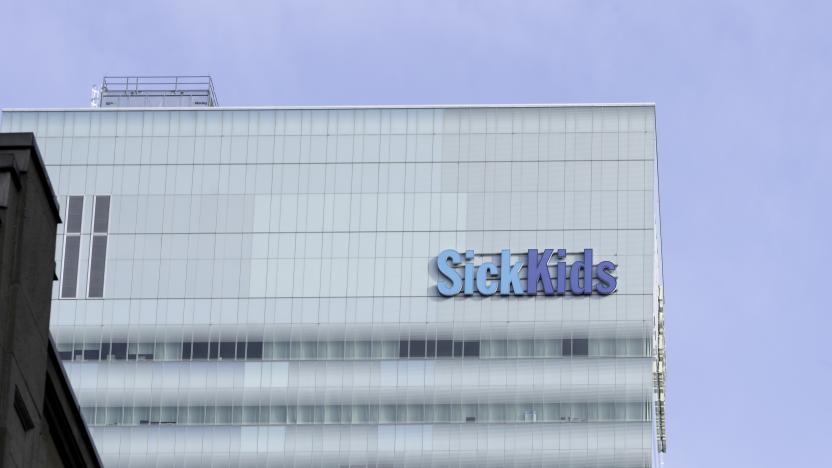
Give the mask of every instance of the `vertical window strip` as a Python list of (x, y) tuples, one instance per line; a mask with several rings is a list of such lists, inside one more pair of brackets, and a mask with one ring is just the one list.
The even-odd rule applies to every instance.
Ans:
[(72, 298), (76, 297), (80, 244), (80, 235), (67, 235), (65, 239), (65, 248), (63, 260), (63, 268), (61, 294), (61, 298)]
[(107, 244), (108, 240), (107, 234), (109, 224), (110, 204), (110, 195), (100, 195), (94, 197), (93, 224), (93, 233), (90, 254), (88, 298), (103, 298), (105, 276)]
[(109, 194), (104, 196), (96, 196), (95, 199), (94, 213), (93, 228), (93, 233), (107, 233), (108, 229), (110, 205), (110, 198)]
[(67, 198), (66, 223), (66, 233), (64, 249), (62, 278), (61, 287), (61, 298), (75, 298), (77, 293), (78, 272), (80, 252), (80, 235), (82, 228), (83, 210), (84, 196), (70, 196)]
[(81, 234), (83, 208), (83, 196), (68, 196), (67, 217), (66, 232), (70, 233)]
[(90, 264), (89, 283), (88, 297), (93, 298), (99, 298), (103, 297), (106, 259), (107, 239), (107, 235), (95, 235), (92, 239), (92, 243)]

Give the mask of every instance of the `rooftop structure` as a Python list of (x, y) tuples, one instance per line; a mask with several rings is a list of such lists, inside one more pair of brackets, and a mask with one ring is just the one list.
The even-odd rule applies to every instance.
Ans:
[(216, 107), (218, 103), (211, 76), (109, 76), (104, 78), (100, 88), (94, 87), (91, 102), (92, 107), (108, 108), (135, 107)]

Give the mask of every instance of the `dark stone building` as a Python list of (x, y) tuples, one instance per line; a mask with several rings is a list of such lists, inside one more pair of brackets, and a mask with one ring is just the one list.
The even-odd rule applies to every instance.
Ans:
[(101, 464), (49, 334), (52, 283), (55, 278), (55, 236), (60, 217), (57, 202), (32, 133), (0, 133), (0, 467), (97, 467)]

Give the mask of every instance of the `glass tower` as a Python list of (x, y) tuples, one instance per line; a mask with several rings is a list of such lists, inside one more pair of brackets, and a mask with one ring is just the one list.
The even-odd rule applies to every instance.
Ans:
[[(0, 131), (34, 131), (62, 206), (51, 329), (96, 444), (106, 466), (464, 467), (651, 467), (664, 446), (661, 268), (656, 167), (655, 111), (653, 105), (575, 105), (324, 108), (116, 107), (89, 109), (4, 111)], [(471, 263), (500, 262), (501, 250), (510, 249), (512, 263), (524, 260), (528, 249), (564, 249), (567, 263), (578, 261), (590, 247), (596, 259), (614, 262), (617, 287), (610, 295), (439, 295), (437, 257), (443, 250), (474, 251)], [(552, 256), (551, 278), (559, 274)]]

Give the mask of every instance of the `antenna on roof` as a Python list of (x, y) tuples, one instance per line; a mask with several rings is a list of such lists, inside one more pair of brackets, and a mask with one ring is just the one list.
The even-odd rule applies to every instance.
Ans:
[(98, 85), (94, 84), (91, 88), (90, 107), (94, 108), (98, 108), (100, 103), (101, 92), (100, 91)]

